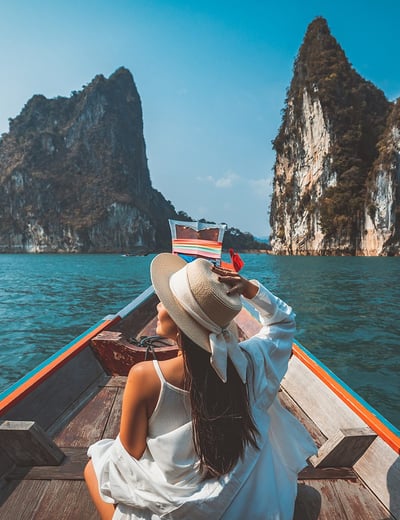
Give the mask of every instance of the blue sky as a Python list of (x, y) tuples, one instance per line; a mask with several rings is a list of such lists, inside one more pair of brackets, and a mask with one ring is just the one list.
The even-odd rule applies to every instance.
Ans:
[(194, 218), (207, 218), (263, 237), (269, 234), (268, 213), (275, 156), (271, 144), (279, 128), (286, 89), (291, 81), (293, 64), (308, 25), (317, 16), (325, 16), (332, 33), (356, 70), (382, 90), (391, 101), (400, 96), (400, 75), (398, 61), (400, 46), (400, 3), (395, 0), (365, 1), (247, 1), (79, 0), (0, 0), (0, 133), (8, 132), (8, 117), (15, 117), (33, 94), (42, 94), (47, 97), (66, 96), (90, 82), (96, 74), (111, 75), (120, 65), (128, 68), (132, 73), (142, 101), (147, 154), (153, 186), (172, 202), (177, 210), (185, 211)]

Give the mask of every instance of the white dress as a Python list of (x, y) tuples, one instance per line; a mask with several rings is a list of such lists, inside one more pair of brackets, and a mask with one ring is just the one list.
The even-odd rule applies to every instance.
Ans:
[(103, 501), (117, 504), (113, 520), (204, 520), (241, 520), (248, 518), (254, 520), (292, 520), (297, 489), (297, 474), (306, 464), (306, 459), (317, 451), (310, 436), (297, 419), (281, 406), (277, 395), (281, 379), (287, 370), (295, 327), (294, 314), (288, 305), (259, 284), (259, 292), (250, 302), (259, 313), (263, 327), (257, 335), (241, 343), (241, 347), (249, 359), (247, 377), (252, 414), (260, 435), (258, 442), (259, 450), (248, 446), (243, 458), (230, 473), (220, 478), (202, 481), (197, 473), (198, 463), (193, 447), (189, 401), (187, 393), (166, 382), (157, 364), (155, 366), (161, 380), (160, 398), (149, 422), (147, 447), (142, 457), (138, 460), (129, 455), (119, 440), (104, 439), (92, 445), (87, 452), (93, 463)]

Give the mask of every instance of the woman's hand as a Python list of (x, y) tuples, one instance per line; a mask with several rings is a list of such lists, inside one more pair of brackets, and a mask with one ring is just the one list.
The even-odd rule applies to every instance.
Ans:
[(257, 293), (259, 289), (257, 285), (243, 277), (236, 272), (221, 268), (213, 265), (212, 270), (218, 275), (219, 281), (230, 286), (230, 288), (227, 292), (228, 295), (232, 295), (237, 294), (242, 295), (248, 299), (252, 299)]

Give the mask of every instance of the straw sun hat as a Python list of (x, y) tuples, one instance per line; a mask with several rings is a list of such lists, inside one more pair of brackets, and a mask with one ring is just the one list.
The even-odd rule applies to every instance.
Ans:
[(232, 321), (240, 311), (242, 306), (240, 295), (227, 295), (229, 286), (219, 281), (217, 274), (213, 272), (211, 262), (200, 258), (188, 263), (177, 255), (169, 253), (161, 253), (154, 258), (151, 264), (150, 271), (153, 286), (158, 297), (179, 329), (200, 347), (211, 353), (211, 364), (221, 379), (226, 382), (226, 371), (227, 357), (230, 357), (241, 378), (245, 383), (247, 361), (238, 344), (236, 324)]

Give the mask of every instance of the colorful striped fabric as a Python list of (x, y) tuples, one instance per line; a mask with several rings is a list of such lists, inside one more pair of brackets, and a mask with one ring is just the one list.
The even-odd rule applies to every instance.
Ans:
[(186, 255), (199, 256), (212, 259), (220, 259), (222, 252), (222, 242), (219, 242), (192, 238), (188, 239), (184, 239), (172, 238), (172, 252), (174, 253)]

